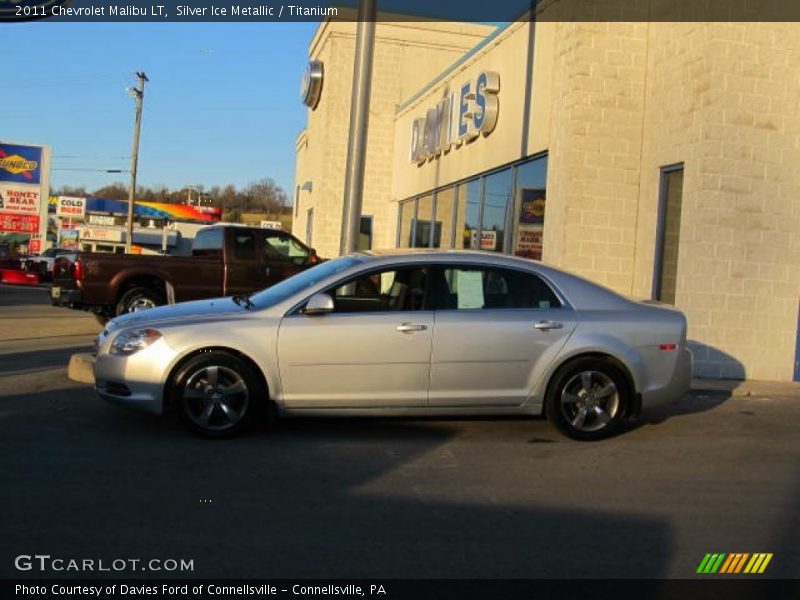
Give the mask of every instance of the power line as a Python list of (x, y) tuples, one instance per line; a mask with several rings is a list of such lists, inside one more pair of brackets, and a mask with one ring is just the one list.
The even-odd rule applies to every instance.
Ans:
[(73, 171), (92, 172), (96, 172), (116, 174), (128, 172), (128, 170), (120, 169), (107, 169), (85, 168), (52, 168), (51, 171)]
[(52, 159), (73, 159), (96, 160), (129, 160), (131, 156), (94, 156), (72, 155), (54, 155)]

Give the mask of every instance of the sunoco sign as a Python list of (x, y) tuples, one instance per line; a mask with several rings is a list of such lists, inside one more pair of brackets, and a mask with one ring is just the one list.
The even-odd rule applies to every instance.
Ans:
[(419, 165), (464, 144), (474, 140), (481, 135), (486, 136), (495, 128), (499, 111), (498, 94), (500, 85), (499, 74), (491, 71), (484, 71), (473, 81), (466, 82), (457, 91), (446, 96), (433, 107), (428, 110), (425, 117), (415, 119), (412, 123), (410, 161)]

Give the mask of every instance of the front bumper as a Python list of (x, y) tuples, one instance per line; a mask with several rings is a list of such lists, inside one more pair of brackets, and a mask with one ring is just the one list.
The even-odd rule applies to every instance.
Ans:
[(125, 356), (112, 355), (108, 353), (109, 340), (102, 341), (95, 363), (95, 390), (100, 398), (114, 404), (153, 414), (164, 414), (164, 391), (169, 373), (177, 357), (176, 353), (162, 338), (150, 346), (131, 355)]

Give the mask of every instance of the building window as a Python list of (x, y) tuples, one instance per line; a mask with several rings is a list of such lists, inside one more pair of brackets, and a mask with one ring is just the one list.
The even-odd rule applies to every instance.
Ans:
[(434, 240), (440, 240), (441, 234), (441, 224), (438, 224), (438, 231), (436, 225), (433, 219), (433, 197), (431, 193), (418, 198), (417, 203), (417, 216), (414, 222), (413, 242), (412, 247), (430, 247), (433, 235)]
[(539, 260), (542, 258), (546, 192), (547, 162), (547, 155), (516, 166), (515, 176), (513, 252), (516, 256)]
[(455, 221), (455, 216), (454, 211), (456, 207), (455, 197), (456, 195), (456, 188), (452, 186), (440, 190), (436, 193), (435, 202), (435, 221), (440, 234), (434, 238), (434, 247), (453, 248), (453, 237)]
[(510, 168), (491, 174), (485, 178), (481, 216), (481, 240), (480, 249), (499, 252), (504, 252), (504, 242), (509, 202), (511, 197), (512, 173)]
[(361, 216), (360, 220), (358, 250), (360, 251), (371, 250), (372, 248), (373, 224), (373, 216)]
[(680, 238), (680, 226), (682, 205), (683, 179), (684, 170), (682, 163), (661, 168), (658, 214), (652, 295), (653, 299), (675, 305), (678, 265), (678, 254)]
[(397, 247), (435, 247), (473, 249), (510, 253), (529, 258), (541, 259), (546, 191), (547, 154), (524, 160), (506, 167), (494, 170), (457, 184), (444, 187), (400, 203)]
[(414, 224), (416, 217), (416, 199), (412, 199), (400, 204), (400, 221), (398, 247), (403, 248), (413, 247), (413, 234)]
[(456, 230), (455, 243), (455, 248), (474, 249), (478, 248), (478, 242), (480, 199), (480, 180), (476, 178), (458, 186), (457, 190), (459, 219)]
[(306, 233), (306, 244), (310, 247), (312, 246), (313, 224), (313, 208), (309, 208), (307, 212)]

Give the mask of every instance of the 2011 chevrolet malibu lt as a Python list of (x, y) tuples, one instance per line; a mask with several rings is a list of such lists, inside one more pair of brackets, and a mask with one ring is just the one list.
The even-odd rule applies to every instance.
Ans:
[(113, 319), (96, 339), (95, 390), (106, 400), (160, 415), (174, 408), (196, 432), (213, 437), (227, 436), (274, 415), (545, 415), (561, 432), (575, 439), (596, 440), (615, 433), (624, 420), (654, 406), (679, 399), (689, 388), (693, 360), (686, 343), (686, 320), (680, 310), (632, 300), (578, 277), (533, 261), (482, 252), (458, 251), (394, 252), (352, 254), (319, 265), (253, 295), (192, 302), (134, 312)]

